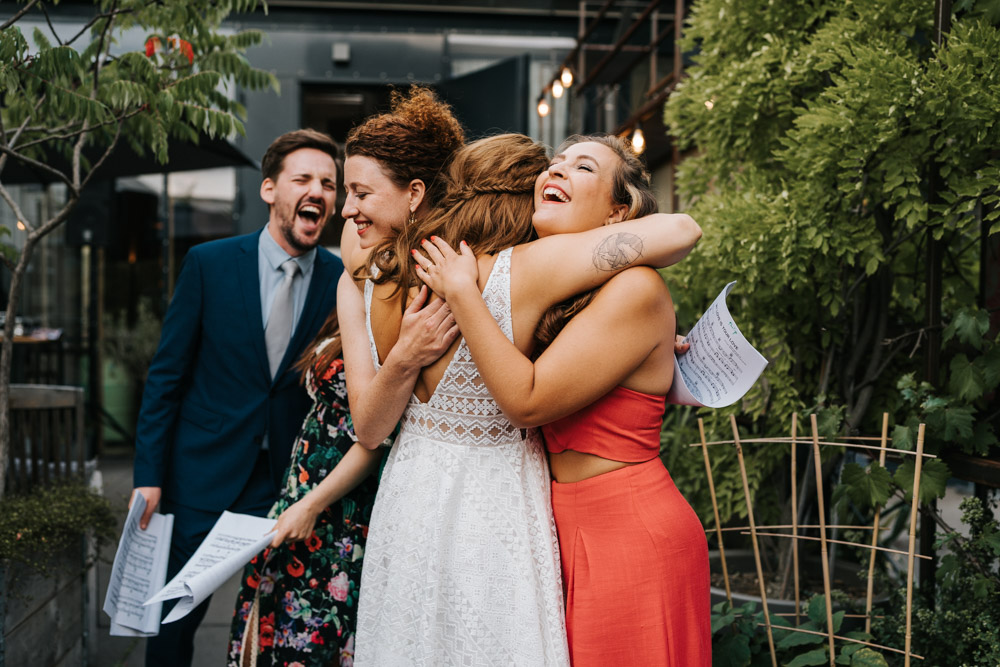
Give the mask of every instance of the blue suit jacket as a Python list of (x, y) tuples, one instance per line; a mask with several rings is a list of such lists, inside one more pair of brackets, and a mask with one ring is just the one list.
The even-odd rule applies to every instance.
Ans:
[(265, 432), (268, 437), (274, 493), (281, 487), (295, 438), (311, 403), (297, 373), (289, 370), (336, 304), (337, 283), (344, 267), (340, 259), (319, 247), (304, 308), (274, 382), (270, 377), (263, 330), (258, 269), (258, 233), (201, 244), (191, 249), (184, 260), (164, 323), (158, 349), (150, 367), (137, 427), (134, 486), (162, 486), (164, 499), (197, 509), (218, 512), (230, 508), (250, 478)]

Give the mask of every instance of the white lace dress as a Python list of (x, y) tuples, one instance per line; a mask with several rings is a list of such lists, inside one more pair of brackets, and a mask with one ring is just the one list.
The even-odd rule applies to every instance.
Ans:
[[(371, 519), (361, 583), (355, 662), (356, 667), (429, 666), (568, 666), (558, 544), (550, 503), (550, 478), (543, 442), (533, 437), (525, 441), (492, 399), (463, 340), (427, 404), (412, 396), (403, 417), (402, 428), (384, 469)], [(512, 338), (508, 249), (499, 254), (482, 296), (508, 338)], [(364, 290), (373, 358), (378, 368), (378, 358), (370, 328), (371, 282)]]

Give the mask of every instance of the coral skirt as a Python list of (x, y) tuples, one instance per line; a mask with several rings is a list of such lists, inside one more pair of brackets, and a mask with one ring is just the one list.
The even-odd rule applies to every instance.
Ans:
[(574, 483), (552, 483), (552, 503), (560, 543), (567, 615), (567, 631), (573, 667), (618, 665), (692, 667), (711, 666), (709, 567), (706, 538), (701, 523), (658, 458)]

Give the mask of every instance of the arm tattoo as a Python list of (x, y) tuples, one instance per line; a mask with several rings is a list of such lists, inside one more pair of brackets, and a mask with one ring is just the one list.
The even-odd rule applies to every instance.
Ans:
[(605, 238), (595, 249), (593, 255), (594, 266), (601, 271), (614, 271), (629, 266), (641, 256), (643, 247), (642, 240), (639, 236), (629, 233), (618, 233)]

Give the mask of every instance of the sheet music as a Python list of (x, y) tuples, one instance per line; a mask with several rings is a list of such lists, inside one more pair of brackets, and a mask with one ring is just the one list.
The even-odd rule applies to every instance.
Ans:
[(170, 599), (181, 598), (163, 621), (165, 623), (172, 622), (186, 615), (209, 596), (238, 571), (258, 553), (270, 544), (276, 520), (227, 512), (223, 513), (204, 541), (177, 575), (165, 586), (144, 603), (150, 606)]
[(737, 281), (728, 283), (684, 339), (691, 347), (684, 355), (675, 356), (674, 381), (667, 398), (668, 403), (717, 408), (731, 405), (744, 396), (754, 384), (768, 362), (743, 336), (728, 310), (725, 299)]
[(146, 530), (139, 529), (139, 521), (146, 506), (145, 498), (140, 494), (136, 494), (124, 523), (122, 534), (114, 560), (103, 609), (111, 620), (111, 636), (153, 636), (158, 634), (162, 604), (144, 606), (145, 601), (153, 591), (158, 590), (165, 581), (173, 521), (173, 515), (152, 514)]

